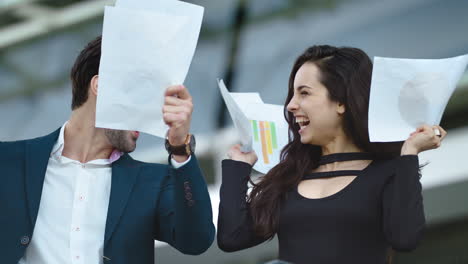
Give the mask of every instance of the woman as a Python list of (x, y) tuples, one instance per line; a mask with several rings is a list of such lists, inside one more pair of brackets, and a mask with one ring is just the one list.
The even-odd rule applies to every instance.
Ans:
[(241, 153), (239, 145), (232, 147), (227, 155), (231, 158), (223, 161), (221, 195), (218, 225), (218, 245), (222, 250), (230, 252), (252, 247), (278, 235), (280, 259), (296, 264), (321, 263), (353, 263), (368, 264), (385, 263), (388, 249), (392, 248), (399, 251), (412, 251), (420, 240), (425, 224), (422, 200), (418, 158), (417, 154), (422, 151), (439, 147), (446, 133), (441, 127), (423, 125), (410, 135), (406, 142), (388, 143), (369, 143), (367, 122), (372, 63), (364, 52), (355, 48), (337, 48), (329, 46), (312, 46), (297, 58), (290, 75), (288, 95), (285, 104), (285, 118), (289, 125), (290, 139), (281, 154), (281, 161), (254, 185), (248, 196), (247, 191), (252, 166), (257, 160), (255, 153)]

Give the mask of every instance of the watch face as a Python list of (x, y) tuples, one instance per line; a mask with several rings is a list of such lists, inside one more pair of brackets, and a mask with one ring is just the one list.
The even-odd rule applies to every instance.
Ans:
[(168, 140), (166, 137), (165, 144), (165, 148), (168, 152), (169, 150), (170, 145)]

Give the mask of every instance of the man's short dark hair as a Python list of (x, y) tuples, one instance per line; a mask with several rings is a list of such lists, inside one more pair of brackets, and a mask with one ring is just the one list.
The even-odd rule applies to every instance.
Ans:
[(88, 91), (91, 79), (96, 75), (98, 75), (100, 62), (101, 52), (101, 35), (95, 39), (87, 44), (87, 45), (81, 52), (77, 58), (71, 70), (72, 92), (72, 103), (71, 107), (73, 111), (75, 109), (83, 105), (87, 101), (88, 97)]

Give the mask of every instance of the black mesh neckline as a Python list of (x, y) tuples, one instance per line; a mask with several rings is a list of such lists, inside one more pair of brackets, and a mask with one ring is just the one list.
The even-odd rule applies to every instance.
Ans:
[[(319, 165), (329, 164), (330, 163), (342, 161), (359, 160), (373, 160), (375, 156), (370, 153), (362, 152), (351, 152), (349, 153), (336, 153), (322, 156), (319, 161)], [(364, 170), (338, 170), (340, 171), (317, 172), (305, 174), (303, 177), (304, 180), (311, 179), (325, 178), (341, 176), (357, 176)]]

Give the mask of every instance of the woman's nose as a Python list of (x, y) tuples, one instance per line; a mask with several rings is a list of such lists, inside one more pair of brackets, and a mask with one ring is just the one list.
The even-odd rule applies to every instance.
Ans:
[(298, 105), (294, 97), (290, 100), (290, 101), (287, 106), (287, 110), (290, 112), (293, 112), (297, 110), (298, 109)]

